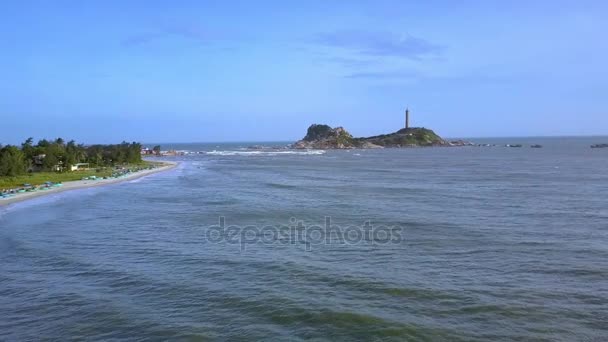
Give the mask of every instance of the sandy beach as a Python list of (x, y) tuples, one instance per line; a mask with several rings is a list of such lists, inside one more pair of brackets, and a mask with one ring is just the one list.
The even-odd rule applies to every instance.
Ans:
[(65, 182), (64, 181), (63, 186), (49, 189), (44, 191), (17, 193), (14, 197), (4, 198), (0, 198), (0, 206), (3, 206), (39, 197), (77, 189), (101, 186), (132, 180), (153, 174), (170, 170), (176, 167), (179, 163), (169, 162), (164, 162), (166, 165), (153, 169), (134, 172), (122, 177), (118, 178), (91, 180), (85, 180)]

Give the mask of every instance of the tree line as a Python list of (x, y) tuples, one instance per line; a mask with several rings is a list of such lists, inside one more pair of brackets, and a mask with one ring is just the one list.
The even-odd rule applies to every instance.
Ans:
[(141, 163), (141, 144), (136, 142), (107, 145), (90, 145), (78, 144), (73, 140), (66, 143), (62, 138), (51, 141), (43, 139), (34, 144), (33, 138), (29, 138), (19, 146), (8, 145), (4, 146), (0, 145), (0, 176), (18, 176), (28, 172), (51, 171), (61, 172), (69, 171), (72, 166), (78, 163), (89, 163), (91, 167), (98, 167), (129, 163)]

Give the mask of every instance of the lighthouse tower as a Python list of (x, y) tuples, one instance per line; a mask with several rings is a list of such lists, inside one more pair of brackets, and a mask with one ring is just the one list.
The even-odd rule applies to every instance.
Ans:
[(406, 108), (405, 115), (405, 127), (406, 129), (409, 128), (409, 108)]

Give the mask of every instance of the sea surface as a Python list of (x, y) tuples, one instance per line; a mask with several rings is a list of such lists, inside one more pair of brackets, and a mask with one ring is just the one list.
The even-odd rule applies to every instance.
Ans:
[[(475, 142), (501, 145), (523, 143), (524, 148), (482, 147), (325, 151), (249, 150), (246, 144), (201, 144), (163, 145), (194, 153), (165, 160), (181, 161), (179, 168), (120, 184), (55, 194), (0, 208), (0, 341), (47, 340), (228, 340), (405, 341), (606, 341), (608, 337), (608, 149), (589, 149), (590, 144), (608, 142), (608, 138), (593, 138), (545, 138), (479, 139)], [(536, 143), (544, 145), (540, 150), (528, 147)]]

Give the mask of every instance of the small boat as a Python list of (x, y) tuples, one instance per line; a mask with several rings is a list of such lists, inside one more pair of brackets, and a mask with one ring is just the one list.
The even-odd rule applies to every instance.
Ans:
[(591, 145), (591, 148), (608, 148), (608, 144), (593, 144), (595, 145)]
[(529, 146), (532, 148), (542, 148), (543, 146), (538, 144), (534, 144), (534, 145)]

